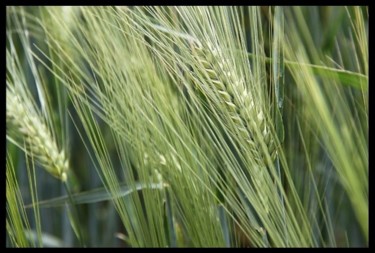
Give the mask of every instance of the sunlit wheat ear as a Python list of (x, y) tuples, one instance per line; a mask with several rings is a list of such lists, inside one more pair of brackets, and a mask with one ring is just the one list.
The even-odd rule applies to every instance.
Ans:
[(251, 93), (247, 89), (244, 83), (244, 79), (238, 76), (233, 69), (229, 62), (218, 48), (216, 48), (209, 44), (203, 49), (202, 43), (197, 42), (191, 43), (194, 56), (198, 63), (199, 69), (203, 70), (202, 75), (208, 79), (204, 81), (208, 87), (199, 87), (197, 89), (203, 92), (207, 91), (207, 88), (212, 89), (213, 93), (218, 95), (218, 99), (222, 108), (228, 112), (230, 116), (230, 120), (238, 127), (239, 134), (248, 142), (256, 160), (260, 161), (259, 157), (265, 158), (259, 151), (261, 150), (257, 138), (255, 138), (255, 128), (259, 129), (273, 161), (276, 156), (276, 151), (274, 143), (261, 106), (256, 105)]
[(48, 128), (37, 113), (32, 109), (31, 104), (22, 99), (20, 95), (16, 94), (14, 90), (7, 87), (6, 94), (6, 113), (7, 125), (9, 123), (13, 130), (23, 138), (31, 155), (53, 176), (65, 182), (67, 178), (68, 163), (63, 150), (59, 152), (57, 145)]

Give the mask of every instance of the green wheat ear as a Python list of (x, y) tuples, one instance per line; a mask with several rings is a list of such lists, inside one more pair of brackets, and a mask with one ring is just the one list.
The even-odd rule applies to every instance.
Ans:
[(255, 138), (255, 134), (256, 128), (258, 128), (265, 143), (273, 161), (276, 157), (276, 151), (275, 144), (271, 135), (270, 129), (267, 124), (262, 108), (255, 103), (251, 93), (249, 92), (244, 84), (244, 79), (240, 77), (233, 71), (233, 67), (225, 58), (220, 49), (208, 44), (204, 50), (201, 43), (192, 41), (191, 45), (194, 57), (197, 61), (198, 69), (202, 70), (200, 74), (206, 78), (204, 87), (200, 84), (196, 84), (196, 89), (201, 91), (212, 102), (218, 101), (221, 109), (226, 110), (230, 116), (230, 119), (237, 128), (239, 135), (247, 141), (254, 154), (255, 159), (259, 162), (264, 162), (264, 156), (261, 151), (259, 142), (259, 138)]
[(13, 130), (24, 139), (29, 152), (27, 153), (33, 156), (51, 175), (63, 181), (67, 181), (68, 161), (66, 158), (64, 150), (60, 151), (58, 150), (57, 145), (48, 128), (41, 118), (33, 108), (32, 104), (27, 101), (17, 94), (14, 89), (7, 87), (6, 92), (6, 114), (7, 124), (10, 123), (14, 128)]

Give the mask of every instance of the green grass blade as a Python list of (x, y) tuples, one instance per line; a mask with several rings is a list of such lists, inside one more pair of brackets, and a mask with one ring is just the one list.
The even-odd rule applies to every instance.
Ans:
[[(120, 185), (120, 191), (114, 196), (110, 193), (104, 187), (92, 190), (79, 193), (72, 194), (72, 198), (75, 204), (85, 204), (96, 203), (104, 201), (112, 200), (117, 198), (126, 197), (134, 192), (139, 191), (146, 189), (164, 189), (165, 185), (161, 184), (160, 183), (156, 184), (136, 183), (135, 189), (124, 184)], [(69, 196), (63, 196), (55, 198), (41, 201), (34, 204), (30, 204), (25, 206), (26, 208), (30, 208), (37, 205), (41, 208), (47, 208), (63, 206), (66, 204), (69, 204)]]
[[(283, 63), (284, 63), (286, 67), (294, 69), (303, 66), (310, 69), (314, 74), (320, 77), (325, 78), (329, 78), (333, 81), (337, 81), (338, 83), (342, 83), (342, 85), (348, 86), (366, 91), (368, 90), (368, 78), (366, 75), (359, 73), (343, 69), (338, 69), (330, 67), (312, 64), (300, 62), (293, 61), (284, 59)], [(272, 58), (263, 57), (267, 63), (271, 63), (273, 62)], [(259, 57), (253, 54), (248, 53), (249, 58)]]
[(227, 218), (226, 215), (225, 209), (224, 209), (223, 205), (220, 205), (216, 208), (218, 208), (219, 217), (223, 233), (225, 242), (225, 247), (231, 247), (230, 236), (230, 231)]
[(165, 213), (168, 229), (167, 228), (169, 239), (169, 246), (174, 248), (178, 246), (177, 241), (177, 237), (176, 232), (174, 219), (173, 214), (172, 204), (169, 191), (167, 190), (166, 192)]

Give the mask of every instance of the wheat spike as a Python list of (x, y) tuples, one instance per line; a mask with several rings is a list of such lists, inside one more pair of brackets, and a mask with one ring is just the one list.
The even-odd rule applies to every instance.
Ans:
[[(233, 72), (233, 67), (230, 67), (230, 63), (225, 58), (221, 51), (209, 44), (206, 45), (206, 49), (204, 51), (202, 44), (198, 42), (194, 42), (192, 45), (193, 49), (193, 55), (200, 65), (204, 70), (203, 74), (207, 77), (210, 88), (216, 90), (220, 102), (229, 113), (231, 121), (238, 127), (238, 131), (242, 137), (246, 139), (254, 153), (256, 160), (260, 161), (259, 157), (263, 157), (259, 151), (261, 150), (254, 137), (255, 126), (260, 130), (272, 159), (274, 160), (276, 155), (276, 151), (274, 143), (271, 137), (270, 129), (267, 126), (265, 117), (261, 107), (255, 104), (251, 94), (247, 90), (243, 79)], [(205, 91), (204, 88), (199, 90)]]
[(39, 163), (53, 176), (65, 182), (67, 178), (68, 163), (63, 150), (60, 152), (57, 147), (56, 143), (47, 127), (33, 108), (32, 104), (27, 101), (17, 94), (14, 89), (7, 87), (6, 94), (6, 118), (9, 123), (14, 126), (14, 130), (23, 137), (29, 150), (31, 155), (36, 158)]

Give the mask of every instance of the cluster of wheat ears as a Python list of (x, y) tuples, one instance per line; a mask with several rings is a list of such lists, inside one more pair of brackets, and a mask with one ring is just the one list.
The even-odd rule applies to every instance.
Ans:
[[(54, 8), (41, 8), (37, 18), (27, 14), (23, 8), (10, 8), (9, 26), (20, 33), (17, 38), (7, 32), (7, 66), (6, 104), (7, 140), (25, 152), (27, 156), (64, 184), (68, 195), (65, 199), (43, 202), (52, 206), (68, 203), (77, 208), (82, 204), (111, 200), (126, 233), (118, 233), (127, 246), (263, 246), (336, 246), (336, 236), (326, 200), (326, 190), (317, 167), (334, 168), (340, 181), (334, 186), (344, 189), (351, 204), (359, 207), (353, 209), (366, 242), (368, 212), (364, 211), (368, 187), (364, 182), (368, 170), (365, 163), (367, 105), (365, 83), (367, 79), (366, 54), (363, 45), (364, 33), (356, 32), (357, 53), (363, 55), (363, 64), (356, 61), (357, 73), (328, 66), (332, 63), (311, 48), (305, 50), (297, 32), (300, 27), (290, 26), (290, 30), (284, 31), (284, 13), (290, 25), (294, 20), (303, 20), (302, 11), (298, 8), (289, 11), (280, 7), (265, 8), (205, 7), (107, 7)], [(70, 118), (77, 130), (79, 138), (93, 164), (78, 168), (79, 160), (69, 161), (72, 156), (67, 143), (80, 140), (58, 140), (67, 124), (56, 129), (56, 119), (51, 115), (58, 112), (60, 120)], [(103, 193), (96, 192), (72, 195), (72, 186), (85, 185), (75, 178), (86, 169), (91, 174), (96, 170), (99, 180), (104, 186)], [(69, 219), (78, 242), (84, 247), (87, 243), (79, 212), (69, 210)], [(37, 222), (42, 203), (38, 203), (34, 184), (29, 177), (33, 208)], [(15, 45), (20, 42), (25, 61), (31, 69), (32, 83), (27, 78)], [(289, 82), (296, 85), (285, 89), (288, 105), (284, 104), (284, 66), (289, 70)], [(361, 13), (356, 8), (352, 25), (364, 31)], [(28, 244), (14, 237), (17, 225), (6, 227), (14, 245)], [(27, 228), (27, 218), (8, 211), (11, 222), (19, 218)], [(307, 50), (311, 50), (315, 64), (324, 62), (327, 66), (307, 64)], [(358, 149), (349, 148), (350, 134), (356, 134)], [(325, 116), (338, 104), (342, 110), (331, 119)], [(271, 26), (266, 49), (264, 23)], [(358, 106), (354, 114), (346, 107), (349, 101)], [(322, 165), (321, 152), (331, 161)], [(355, 179), (347, 179), (353, 176), (352, 167), (358, 168)], [(38, 221), (36, 231), (41, 239), (41, 225)], [(288, 143), (284, 143), (284, 127), (288, 133)], [(357, 151), (352, 162), (347, 156)], [(7, 170), (14, 172), (14, 168), (7, 162)], [(340, 82), (351, 83), (350, 90)], [(334, 93), (337, 99), (325, 99)], [(57, 99), (51, 103), (50, 92)], [(266, 50), (270, 50), (271, 58), (266, 57)], [(325, 228), (319, 227), (323, 220)]]

